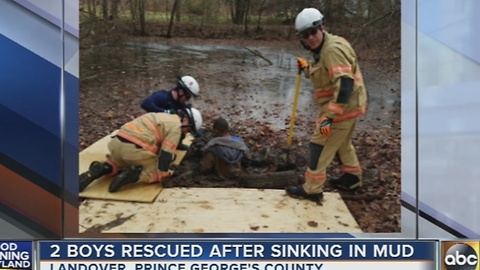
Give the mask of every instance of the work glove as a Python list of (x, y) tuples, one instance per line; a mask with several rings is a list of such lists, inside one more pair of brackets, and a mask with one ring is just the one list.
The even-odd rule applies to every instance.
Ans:
[(304, 70), (308, 65), (308, 63), (306, 59), (299, 57), (297, 59), (297, 66), (300, 70)]
[(323, 136), (327, 136), (327, 137), (331, 135), (331, 127), (333, 120), (327, 117), (323, 116), (322, 117), (319, 122), (320, 122), (320, 128), (319, 126), (320, 132)]

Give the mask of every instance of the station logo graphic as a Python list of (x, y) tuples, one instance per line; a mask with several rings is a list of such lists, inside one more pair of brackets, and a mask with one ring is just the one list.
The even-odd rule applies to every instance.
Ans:
[(480, 270), (479, 253), (479, 242), (465, 242), (450, 241), (446, 242), (442, 242), (441, 248), (442, 270)]

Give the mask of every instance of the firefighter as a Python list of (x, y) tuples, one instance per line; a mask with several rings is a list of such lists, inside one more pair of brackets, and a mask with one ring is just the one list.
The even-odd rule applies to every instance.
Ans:
[(170, 165), (174, 158), (178, 146), (188, 132), (195, 134), (202, 124), (202, 117), (199, 111), (194, 108), (189, 108), (185, 109), (180, 109), (177, 114), (155, 113), (147, 113), (123, 125), (111, 140), (108, 145), (109, 153), (106, 157), (107, 160), (103, 162), (95, 161), (91, 163), (89, 170), (80, 175), (80, 192), (84, 190), (90, 183), (104, 175), (109, 175), (114, 176), (109, 187), (109, 192), (115, 192), (123, 186), (139, 181), (149, 183), (161, 183), (162, 179), (167, 178)]
[(337, 179), (331, 179), (330, 183), (337, 188), (347, 190), (354, 190), (362, 185), (362, 169), (359, 163), (351, 138), (358, 117), (366, 113), (367, 95), (356, 55), (350, 44), (343, 38), (327, 32), (324, 27), (324, 17), (319, 10), (312, 8), (305, 8), (297, 16), (295, 22), (296, 31), (301, 43), (305, 49), (309, 50), (313, 56), (313, 60), (310, 64), (303, 58), (297, 58), (298, 67), (303, 70), (306, 78), (311, 79), (313, 87), (313, 94), (318, 105), (319, 111), (314, 132), (309, 143), (309, 158), (308, 167), (305, 174), (305, 183), (302, 185), (286, 187), (286, 193), (292, 197), (315, 200), (321, 200), (323, 196), (323, 185), (327, 178), (326, 170), (337, 153), (343, 174)]
[(190, 105), (188, 102), (192, 97), (194, 98), (199, 95), (199, 85), (197, 81), (191, 76), (184, 76), (178, 78), (177, 85), (173, 89), (169, 90), (160, 90), (155, 92), (146, 98), (142, 101), (141, 106), (146, 112), (159, 112), (175, 114), (178, 110), (190, 107)]
[(221, 180), (234, 179), (238, 178), (241, 174), (242, 171), (241, 166), (241, 158), (250, 151), (244, 142), (240, 137), (231, 135), (230, 132), (229, 125), (226, 119), (222, 118), (217, 118), (213, 124), (214, 138), (207, 143), (204, 148), (204, 154), (200, 162), (200, 169), (202, 174), (211, 173), (215, 173)]

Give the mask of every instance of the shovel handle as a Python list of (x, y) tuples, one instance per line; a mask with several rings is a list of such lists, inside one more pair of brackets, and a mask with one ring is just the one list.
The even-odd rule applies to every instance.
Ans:
[(296, 81), (294, 98), (291, 115), (290, 122), (289, 134), (287, 142), (288, 147), (292, 144), (294, 127), (296, 118), (296, 113), (298, 102), (298, 98), (300, 89), (301, 81), (301, 73), (302, 71), (299, 67), (298, 72), (296, 77)]

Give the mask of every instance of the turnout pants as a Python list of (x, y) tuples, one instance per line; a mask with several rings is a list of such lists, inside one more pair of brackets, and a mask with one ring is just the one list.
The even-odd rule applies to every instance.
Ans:
[(317, 123), (314, 133), (311, 138), (310, 143), (310, 161), (305, 176), (304, 190), (309, 194), (322, 192), (324, 183), (327, 178), (326, 172), (328, 167), (337, 153), (340, 159), (341, 165), (341, 170), (345, 173), (350, 173), (362, 178), (362, 171), (353, 145), (351, 139), (356, 122), (356, 118), (338, 122), (334, 122), (331, 127), (331, 135), (327, 137), (322, 135), (319, 130), (320, 123)]
[(160, 171), (158, 169), (158, 157), (152, 153), (132, 143), (124, 142), (120, 141), (116, 136), (109, 142), (108, 147), (110, 154), (107, 155), (108, 162), (115, 168), (120, 169), (128, 165), (141, 165), (143, 168), (140, 177), (138, 181), (140, 182), (153, 183), (157, 182), (161, 179), (160, 175)]

